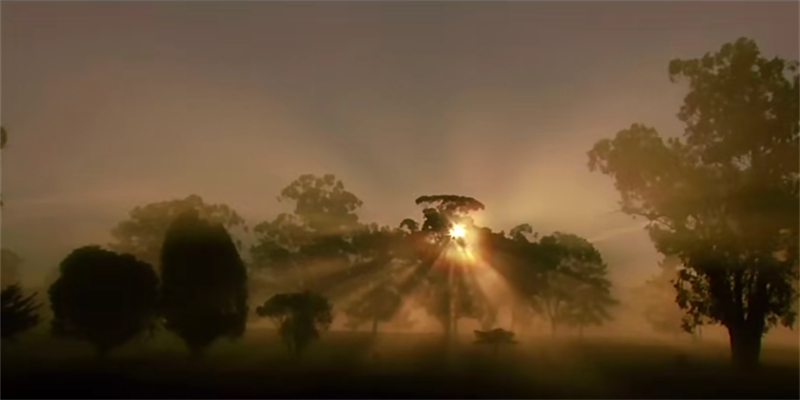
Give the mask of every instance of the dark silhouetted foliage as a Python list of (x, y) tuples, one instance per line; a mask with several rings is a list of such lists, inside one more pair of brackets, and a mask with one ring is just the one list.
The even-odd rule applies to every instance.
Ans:
[(476, 330), (474, 332), (476, 338), (475, 343), (477, 344), (488, 345), (492, 346), (493, 355), (497, 356), (500, 346), (504, 345), (514, 344), (518, 343), (514, 340), (515, 333), (501, 328), (497, 328), (495, 329), (482, 331)]
[(95, 246), (85, 246), (72, 251), (60, 264), (60, 276), (50, 287), (49, 296), (54, 318), (52, 324), (54, 334), (73, 337), (90, 342), (102, 356), (112, 349), (128, 342), (151, 328), (156, 314), (158, 290), (158, 279), (152, 267), (128, 254), (121, 255)]
[(111, 249), (120, 253), (132, 254), (139, 259), (149, 263), (158, 269), (159, 265), (161, 250), (168, 229), (176, 217), (187, 211), (192, 210), (196, 211), (202, 219), (221, 224), (228, 229), (240, 227), (246, 232), (248, 228), (243, 220), (235, 211), (225, 204), (207, 204), (200, 196), (191, 195), (183, 199), (178, 199), (153, 203), (137, 207), (130, 211), (128, 219), (119, 223), (111, 232), (115, 242), (108, 245)]
[(248, 311), (247, 272), (234, 243), (224, 226), (204, 219), (196, 210), (188, 210), (177, 217), (167, 231), (161, 255), (162, 301), (161, 309), (166, 327), (184, 340), (193, 355), (199, 355), (216, 339), (222, 337), (239, 337), (244, 333)]
[(297, 293), (291, 293), (277, 294), (255, 310), (259, 316), (271, 318), (279, 332), (280, 336), (290, 353), (299, 357), (311, 343), (319, 338), (320, 331), (328, 329), (333, 320), (332, 306), (327, 299), (317, 294), (307, 291)]
[(23, 293), (22, 289), (17, 283), (4, 288), (0, 294), (0, 303), (2, 306), (2, 311), (0, 323), (0, 329), (3, 339), (13, 340), (18, 335), (36, 326), (39, 320), (39, 316), (36, 310), (41, 306), (35, 302), (36, 293), (31, 294), (26, 297)]
[(703, 316), (728, 328), (733, 362), (744, 367), (758, 364), (762, 337), (768, 328), (779, 323), (791, 326), (795, 320), (796, 284), (798, 277), (798, 234), (800, 223), (798, 190), (800, 173), (800, 116), (797, 62), (763, 57), (753, 40), (742, 38), (698, 59), (674, 59), (669, 65), (670, 80), (688, 80), (689, 91), (677, 116), (687, 125), (682, 138), (663, 139), (655, 129), (639, 124), (619, 132), (614, 138), (599, 141), (588, 154), (590, 168), (612, 177), (621, 196), (623, 213), (648, 219), (650, 236), (660, 253), (679, 256), (684, 266), (677, 279), (678, 303), (690, 317), (686, 322), (701, 321)]
[[(8, 137), (7, 132), (4, 127), (0, 126), (0, 150), (4, 149), (7, 143)], [(2, 207), (3, 203), (2, 199), (0, 199), (0, 207)]]

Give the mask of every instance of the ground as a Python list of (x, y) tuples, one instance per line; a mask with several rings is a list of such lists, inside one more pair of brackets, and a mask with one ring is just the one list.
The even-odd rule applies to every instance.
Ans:
[(444, 348), (439, 335), (386, 333), (373, 337), (368, 333), (329, 332), (299, 360), (290, 358), (272, 330), (254, 329), (238, 341), (223, 340), (216, 344), (203, 359), (191, 359), (178, 339), (165, 333), (146, 343), (135, 343), (120, 349), (104, 360), (97, 359), (88, 345), (49, 338), (43, 333), (34, 333), (15, 343), (4, 343), (2, 349), (2, 398), (421, 398), (800, 398), (800, 371), (797, 347), (764, 347), (762, 368), (754, 372), (738, 372), (729, 367), (727, 348), (719, 344), (670, 345), (649, 341), (587, 338), (582, 340), (570, 339), (531, 338), (502, 348), (495, 358), (490, 348), (475, 344), (466, 336), (449, 352)]

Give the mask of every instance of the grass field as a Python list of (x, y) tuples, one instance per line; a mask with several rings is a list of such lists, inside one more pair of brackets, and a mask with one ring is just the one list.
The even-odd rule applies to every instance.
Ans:
[(97, 359), (89, 346), (81, 343), (50, 339), (42, 333), (30, 335), (17, 343), (2, 345), (2, 398), (420, 398), (800, 398), (800, 371), (797, 348), (765, 347), (763, 355), (763, 368), (749, 374), (729, 368), (727, 349), (721, 345), (669, 345), (652, 342), (613, 339), (558, 340), (546, 338), (529, 339), (501, 349), (497, 357), (492, 356), (490, 349), (472, 344), (469, 336), (447, 350), (437, 334), (384, 333), (374, 338), (368, 333), (329, 332), (299, 360), (290, 358), (271, 330), (251, 330), (245, 337), (235, 342), (224, 340), (217, 343), (203, 359), (190, 359), (178, 338), (163, 333), (147, 343), (130, 345), (115, 352), (106, 360)]

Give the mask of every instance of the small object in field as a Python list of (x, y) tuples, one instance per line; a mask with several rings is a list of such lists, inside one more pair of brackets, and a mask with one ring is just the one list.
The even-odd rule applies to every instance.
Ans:
[(475, 344), (485, 344), (493, 346), (493, 353), (496, 357), (500, 345), (507, 344), (516, 344), (517, 342), (513, 339), (515, 334), (511, 331), (505, 330), (501, 328), (497, 328), (492, 330), (482, 331), (476, 330), (474, 331), (476, 338)]

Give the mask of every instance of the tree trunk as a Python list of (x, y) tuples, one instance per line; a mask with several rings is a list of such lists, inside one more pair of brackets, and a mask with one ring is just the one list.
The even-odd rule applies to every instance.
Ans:
[(378, 320), (376, 317), (374, 320), (373, 318), (372, 330), (372, 334), (373, 336), (377, 335), (378, 331)]
[(578, 326), (578, 330), (579, 338), (583, 339), (584, 335), (584, 328), (583, 324), (579, 324)]
[(744, 324), (728, 328), (732, 360), (733, 364), (738, 367), (747, 368), (753, 368), (758, 366), (761, 349), (761, 344), (763, 331)]
[(551, 326), (551, 336), (555, 337), (557, 332), (557, 323), (555, 320), (551, 320), (550, 322)]

